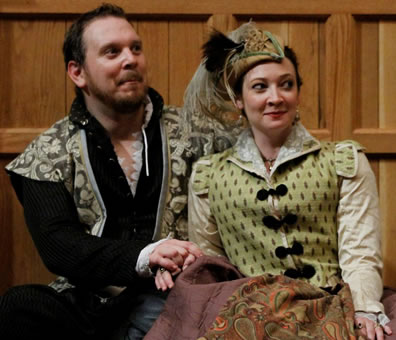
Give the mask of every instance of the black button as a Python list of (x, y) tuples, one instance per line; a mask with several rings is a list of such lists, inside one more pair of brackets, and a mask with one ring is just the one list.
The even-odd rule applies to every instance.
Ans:
[(278, 258), (284, 258), (288, 255), (302, 255), (303, 253), (303, 246), (298, 242), (294, 242), (293, 246), (289, 248), (286, 248), (282, 246), (276, 248), (275, 253)]
[(308, 279), (309, 279), (315, 275), (316, 271), (313, 266), (309, 265), (305, 265), (302, 269), (287, 269), (284, 274), (286, 276), (290, 277), (294, 279), (301, 277)]
[(329, 293), (329, 294), (336, 295), (337, 295), (340, 290), (342, 289), (342, 285), (338, 283), (336, 286), (324, 287), (319, 287), (323, 290)]
[(313, 266), (309, 265), (305, 265), (302, 270), (302, 277), (303, 277), (308, 279), (314, 276), (316, 272)]
[(297, 222), (297, 216), (293, 214), (288, 214), (281, 220), (279, 220), (272, 216), (265, 216), (262, 220), (264, 225), (271, 229), (277, 230), (285, 223), (289, 225), (293, 224)]
[(295, 224), (297, 221), (297, 216), (293, 214), (289, 214), (284, 217), (283, 222), (289, 225)]
[(298, 279), (296, 278), (300, 277), (300, 273), (299, 270), (293, 269), (287, 269), (284, 274), (284, 275), (294, 279)]
[(282, 225), (282, 221), (279, 220), (272, 216), (265, 216), (262, 221), (263, 221), (263, 224), (269, 228), (274, 230), (278, 230)]
[(285, 184), (280, 184), (276, 189), (276, 193), (281, 196), (283, 196), (287, 194), (288, 190), (288, 189)]
[(268, 190), (262, 189), (258, 191), (256, 196), (258, 200), (263, 201), (268, 198), (269, 195), (274, 195), (285, 196), (288, 191), (288, 190), (286, 186), (287, 185), (281, 184), (277, 186), (275, 190), (271, 188), (271, 189)]
[(268, 195), (268, 191), (264, 189), (262, 189), (257, 192), (257, 196), (256, 196), (258, 200), (263, 201), (266, 199), (267, 199)]

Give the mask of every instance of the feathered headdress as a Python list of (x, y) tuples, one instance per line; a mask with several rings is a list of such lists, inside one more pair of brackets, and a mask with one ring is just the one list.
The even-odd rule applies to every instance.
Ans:
[(214, 30), (210, 36), (209, 40), (202, 46), (203, 52), (203, 57), (206, 69), (210, 72), (217, 72), (223, 69), (226, 64), (227, 59), (232, 55), (241, 52), (244, 48), (244, 42), (236, 43), (230, 39), (222, 33), (216, 30)]
[(200, 110), (206, 113), (219, 117), (225, 112), (236, 111), (235, 105), (236, 99), (234, 88), (237, 81), (250, 69), (262, 60), (280, 60), (284, 57), (283, 44), (282, 40), (268, 32), (256, 27), (254, 23), (250, 22), (241, 26), (227, 36), (215, 30), (210, 36), (208, 40), (203, 46), (203, 59), (194, 76), (186, 90), (184, 100), (186, 109), (193, 110)]

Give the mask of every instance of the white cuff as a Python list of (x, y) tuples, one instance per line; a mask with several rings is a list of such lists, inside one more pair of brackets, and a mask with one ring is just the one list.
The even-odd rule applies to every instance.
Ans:
[(385, 326), (388, 322), (389, 324), (390, 320), (385, 314), (381, 313), (372, 313), (362, 312), (358, 311), (360, 312), (355, 312), (355, 317), (364, 317), (376, 323), (378, 323), (382, 326)]
[(154, 274), (149, 266), (149, 257), (150, 255), (158, 245), (167, 240), (171, 238), (169, 236), (166, 238), (158, 241), (154, 243), (152, 243), (143, 248), (139, 255), (136, 265), (135, 269), (139, 276), (144, 277), (150, 277), (154, 275)]

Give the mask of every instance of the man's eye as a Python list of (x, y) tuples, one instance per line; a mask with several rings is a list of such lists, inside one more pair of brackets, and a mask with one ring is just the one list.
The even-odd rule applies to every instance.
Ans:
[(116, 55), (118, 52), (119, 51), (115, 48), (110, 48), (106, 50), (105, 53), (107, 55)]
[(135, 53), (141, 53), (142, 51), (142, 45), (140, 44), (136, 44), (132, 46), (132, 52)]

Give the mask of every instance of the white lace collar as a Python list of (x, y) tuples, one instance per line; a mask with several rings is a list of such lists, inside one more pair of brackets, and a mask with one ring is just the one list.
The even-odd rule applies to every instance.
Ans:
[[(320, 142), (309, 133), (301, 123), (297, 122), (293, 127), (292, 130), (283, 146), (281, 147), (277, 158), (269, 175), (266, 169), (265, 165), (259, 150), (255, 143), (251, 129), (249, 128), (243, 131), (239, 137), (234, 147), (234, 153), (228, 158), (234, 162), (245, 168), (249, 167), (251, 171), (255, 172), (259, 175), (268, 178), (274, 173), (279, 165), (304, 154), (320, 149)], [(240, 164), (241, 160), (244, 164)]]
[(153, 112), (153, 104), (149, 96), (147, 94), (145, 101), (144, 100), (145, 107), (144, 111), (145, 113), (144, 122), (142, 128), (145, 129), (148, 125), (151, 119)]

